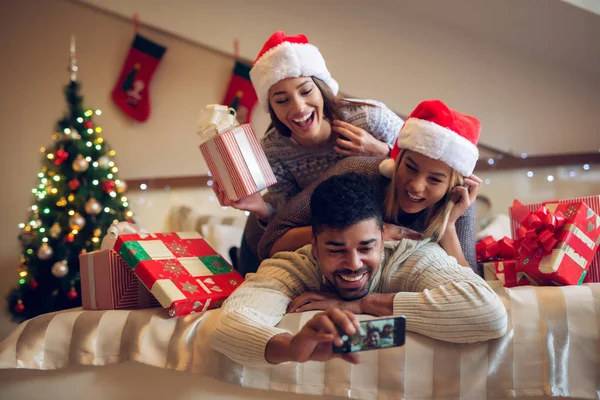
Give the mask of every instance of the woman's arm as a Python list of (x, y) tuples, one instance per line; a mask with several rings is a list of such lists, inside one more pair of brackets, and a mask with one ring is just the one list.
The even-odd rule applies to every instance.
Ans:
[[(471, 267), (477, 274), (481, 275), (482, 271), (479, 271), (476, 259), (475, 240), (475, 233), (476, 213), (475, 204), (474, 202), (456, 222), (452, 233), (453, 234), (458, 242), (460, 246), (453, 245), (451, 250), (447, 249), (442, 242), (444, 239), (445, 234), (440, 241), (440, 245), (451, 255), (455, 257), (459, 262), (459, 264)], [(466, 264), (461, 263), (459, 258), (461, 255)], [(454, 253), (458, 253), (460, 249), (460, 254), (458, 258)]]
[(439, 242), (440, 246), (445, 250), (447, 254), (454, 257), (457, 261), (459, 265), (463, 266), (470, 267), (470, 266), (464, 255), (461, 243), (458, 237), (455, 224), (449, 224)]
[(365, 128), (376, 138), (392, 146), (393, 146), (402, 127), (404, 122), (399, 116), (387, 107), (384, 103), (378, 102), (372, 102), (376, 106), (367, 108), (367, 122), (369, 126), (369, 129)]
[(347, 116), (346, 121), (334, 120), (331, 128), (340, 135), (337, 140), (336, 152), (348, 156), (371, 156), (380, 157), (389, 155), (391, 148), (395, 143), (400, 130), (404, 123), (402, 119), (388, 108), (385, 104), (371, 100), (365, 100), (360, 102), (346, 101), (344, 112)]
[(293, 228), (287, 231), (285, 234), (275, 241), (270, 251), (269, 257), (271, 257), (275, 254), (282, 251), (294, 251), (301, 247), (311, 243), (312, 237), (312, 226), (305, 226), (303, 227)]

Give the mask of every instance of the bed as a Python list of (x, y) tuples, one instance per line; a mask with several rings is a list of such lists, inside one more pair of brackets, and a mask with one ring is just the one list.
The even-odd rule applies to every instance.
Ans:
[[(408, 332), (405, 347), (361, 353), (361, 364), (353, 366), (338, 359), (325, 363), (289, 364), (249, 368), (235, 363), (208, 347), (208, 336), (219, 315), (219, 310), (170, 319), (162, 309), (127, 311), (86, 311), (75, 309), (41, 316), (21, 324), (0, 345), (0, 373), (0, 377), (10, 376), (12, 396), (20, 394), (14, 380), (23, 379), (23, 397), (29, 391), (25, 376), (33, 374), (34, 379), (44, 379), (45, 374), (60, 374), (62, 370), (75, 374), (90, 370), (90, 366), (105, 366), (92, 371), (124, 371), (113, 375), (122, 382), (122, 391), (134, 384), (132, 362), (143, 364), (143, 376), (154, 377), (146, 384), (157, 387), (153, 394), (172, 386), (169, 381), (183, 382), (189, 376), (191, 386), (203, 382), (213, 385), (223, 382), (229, 390), (248, 390), (230, 396), (241, 397), (274, 398), (296, 394), (302, 399), (310, 395), (363, 399), (494, 399), (555, 397), (585, 399), (600, 399), (600, 284), (587, 284), (583, 286), (496, 288), (509, 313), (509, 329), (501, 339), (475, 344), (450, 344)], [(288, 314), (279, 325), (295, 332), (313, 313)]]

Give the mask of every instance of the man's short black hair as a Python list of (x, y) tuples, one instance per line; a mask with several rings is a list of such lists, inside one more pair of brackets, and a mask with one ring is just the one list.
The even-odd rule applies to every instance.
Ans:
[(382, 216), (383, 200), (382, 190), (375, 179), (363, 174), (351, 172), (328, 178), (316, 187), (311, 197), (311, 212), (313, 235), (317, 235), (325, 229), (342, 230), (362, 221), (374, 218), (381, 230), (383, 226)]

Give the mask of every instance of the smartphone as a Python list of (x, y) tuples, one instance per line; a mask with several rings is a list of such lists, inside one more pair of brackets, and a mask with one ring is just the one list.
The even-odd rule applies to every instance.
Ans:
[(403, 316), (366, 320), (360, 322), (360, 328), (354, 335), (349, 335), (342, 333), (343, 346), (338, 346), (333, 345), (333, 353), (347, 353), (388, 348), (402, 346), (405, 344), (406, 325), (406, 318)]

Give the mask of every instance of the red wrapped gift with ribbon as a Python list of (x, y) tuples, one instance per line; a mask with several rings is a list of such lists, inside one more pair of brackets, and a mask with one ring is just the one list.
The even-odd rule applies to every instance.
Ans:
[(521, 226), (517, 230), (517, 238), (520, 263), (519, 269), (531, 279), (542, 285), (569, 285), (580, 284), (586, 276), (587, 270), (597, 250), (600, 236), (600, 217), (583, 202), (556, 204), (541, 206), (532, 213), (520, 203), (516, 199), (511, 210), (514, 219), (521, 217), (520, 222)]
[(525, 274), (519, 270), (520, 260), (518, 257), (518, 242), (506, 237), (496, 242), (491, 235), (478, 242), (476, 246), (477, 256), (477, 261), (483, 264), (484, 279), (487, 281), (500, 281), (504, 287), (511, 287), (529, 285), (530, 283)]
[[(509, 208), (509, 213), (511, 217), (511, 228), (513, 237), (517, 238), (517, 230), (520, 226), (521, 221), (525, 215), (523, 213), (523, 208), (527, 209), (524, 213), (536, 211), (540, 206), (555, 207), (558, 203), (568, 204), (572, 204), (580, 202), (584, 203), (599, 216), (600, 214), (600, 194), (596, 195), (573, 198), (522, 204), (517, 201), (514, 205), (515, 207)], [(598, 250), (588, 269), (584, 282), (600, 282), (600, 250)]]

